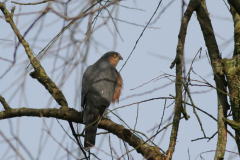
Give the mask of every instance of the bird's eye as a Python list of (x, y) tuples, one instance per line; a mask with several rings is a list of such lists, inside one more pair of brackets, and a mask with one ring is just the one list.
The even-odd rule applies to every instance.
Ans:
[(115, 54), (114, 57), (115, 58), (119, 57)]

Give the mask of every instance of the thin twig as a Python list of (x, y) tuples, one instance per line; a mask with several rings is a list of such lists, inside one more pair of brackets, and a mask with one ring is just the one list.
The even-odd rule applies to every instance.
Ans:
[(113, 160), (112, 150), (110, 138), (110, 132), (109, 134), (109, 143), (110, 151), (112, 159)]
[(33, 3), (21, 3), (14, 1), (10, 1), (13, 3), (21, 5), (36, 5), (45, 3), (51, 1), (55, 1), (53, 0), (44, 0), (44, 1)]
[(159, 2), (157, 7), (154, 12), (151, 18), (150, 19), (141, 33), (134, 46), (126, 61), (125, 62), (119, 72), (120, 73), (123, 68), (126, 64), (132, 54), (136, 47), (139, 41), (147, 27), (156, 13), (162, 1), (163, 0), (159, 0), (161, 1)]
[(7, 138), (2, 132), (0, 129), (0, 134), (1, 136), (9, 145), (15, 152), (20, 158), (20, 159), (25, 160), (24, 158), (19, 152)]
[(0, 101), (6, 111), (11, 110), (11, 108), (2, 96), (0, 94)]
[[(186, 34), (188, 24), (193, 13), (193, 12), (197, 6), (195, 5), (193, 1), (190, 1), (188, 6), (181, 20), (181, 25), (178, 37), (178, 42), (176, 56), (174, 60), (171, 64), (170, 68), (172, 69), (175, 65), (176, 63), (176, 80), (175, 84), (176, 96), (175, 109), (175, 113), (173, 119), (173, 125), (171, 133), (169, 145), (168, 149), (167, 156), (166, 160), (168, 160), (172, 159), (172, 155), (175, 149), (177, 138), (179, 126), (181, 114), (183, 110), (182, 103), (182, 92), (183, 76), (182, 78), (183, 72), (183, 68), (184, 64), (183, 63), (184, 49)], [(188, 118), (187, 114), (184, 114), (186, 119)]]
[(165, 112), (167, 99), (165, 99), (165, 101), (162, 115), (160, 125), (159, 123), (158, 128), (156, 132), (158, 132), (159, 131), (163, 121), (164, 114)]
[(195, 107), (196, 107), (193, 101), (190, 93), (188, 89), (184, 83), (183, 84), (183, 85), (185, 89), (185, 90), (187, 93), (193, 107), (193, 111), (195, 115), (196, 116), (200, 126), (203, 133), (204, 137), (206, 137), (205, 131), (204, 130), (200, 119), (196, 111)]
[[(111, 18), (117, 21), (118, 21), (132, 25), (141, 27), (145, 27), (145, 25), (142, 25), (130, 22), (116, 18), (112, 18), (114, 17)], [(162, 28), (149, 26), (147, 28), (156, 29), (160, 29)], [(101, 18), (108, 18), (106, 17), (98, 16)]]
[[(136, 121), (134, 126), (134, 130), (133, 132), (134, 134), (134, 132), (136, 129), (137, 122), (138, 118), (139, 104), (138, 102), (137, 105), (137, 112)], [(132, 134), (132, 135), (133, 135), (133, 134)]]
[(68, 121), (70, 127), (73, 135), (75, 138), (79, 147), (83, 153), (86, 159), (87, 159), (87, 157), (86, 153), (83, 148), (82, 144), (80, 143), (78, 138), (76, 134), (71, 121)]
[(48, 76), (38, 60), (34, 56), (32, 51), (28, 44), (17, 28), (13, 20), (12, 16), (14, 13), (14, 7), (11, 11), (11, 13), (10, 14), (3, 3), (0, 3), (0, 8), (2, 11), (5, 17), (6, 22), (8, 22), (12, 28), (19, 40), (25, 49), (25, 51), (35, 71), (30, 74), (33, 77), (31, 78), (36, 78), (49, 92), (52, 96), (57, 102), (60, 106), (68, 106), (66, 99), (62, 92), (56, 85)]

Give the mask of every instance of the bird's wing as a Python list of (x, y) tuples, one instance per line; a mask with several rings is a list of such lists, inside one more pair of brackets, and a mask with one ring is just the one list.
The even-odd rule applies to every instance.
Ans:
[(81, 106), (84, 107), (85, 102), (87, 93), (90, 92), (87, 97), (89, 97), (87, 99), (91, 100), (94, 105), (104, 105), (107, 107), (109, 106), (112, 100), (112, 99), (117, 87), (118, 73), (116, 69), (112, 66), (111, 65), (103, 68), (99, 68), (101, 67), (94, 65), (92, 65), (88, 67), (84, 73), (82, 80), (82, 84), (81, 101)]
[(103, 70), (98, 73), (100, 74), (95, 75), (94, 80), (89, 90), (92, 94), (91, 98), (90, 99), (93, 104), (97, 106), (100, 105), (98, 106), (102, 105), (107, 107), (109, 106), (111, 102), (117, 86), (118, 74), (115, 68), (114, 67), (110, 67), (108, 68)]
[(92, 77), (93, 72), (92, 74), (93, 71), (92, 71), (94, 67), (95, 66), (91, 65), (89, 66), (88, 66), (83, 75), (82, 81), (82, 85), (81, 98), (81, 106), (84, 107), (85, 100), (85, 96), (89, 90), (89, 88), (93, 81), (93, 75)]

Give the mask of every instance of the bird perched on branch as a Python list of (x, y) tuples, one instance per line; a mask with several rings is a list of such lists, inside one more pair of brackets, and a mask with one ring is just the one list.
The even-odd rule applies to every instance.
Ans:
[(82, 81), (81, 105), (83, 109), (83, 122), (85, 125), (85, 132), (84, 149), (88, 150), (94, 147), (95, 143), (97, 128), (99, 122), (104, 113), (108, 108), (112, 101), (114, 103), (119, 101), (119, 99), (123, 85), (123, 82), (121, 76), (116, 69), (118, 62), (123, 59), (119, 53), (112, 51), (106, 53), (96, 62), (88, 67), (84, 73)]

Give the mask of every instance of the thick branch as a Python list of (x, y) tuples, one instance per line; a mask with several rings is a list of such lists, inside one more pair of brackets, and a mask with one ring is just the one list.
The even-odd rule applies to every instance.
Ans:
[(229, 4), (236, 10), (239, 15), (240, 15), (240, 0), (228, 0)]
[[(159, 150), (157, 146), (152, 146), (147, 143), (146, 143), (141, 139), (133, 134), (132, 133), (129, 129), (124, 128), (124, 126), (117, 124), (110, 120), (105, 118), (103, 118), (100, 122), (98, 126), (98, 128), (104, 129), (120, 138), (126, 142), (131, 146), (134, 148), (137, 148), (137, 152), (143, 155), (146, 159), (153, 160), (164, 160), (165, 158)], [(70, 108), (57, 109), (55, 108), (42, 109), (22, 108), (16, 108), (18, 109), (13, 109), (6, 111), (0, 112), (0, 120), (3, 119), (18, 117), (26, 116), (33, 117), (38, 117), (57, 118), (62, 120), (71, 121), (77, 123), (82, 123), (82, 113)]]
[(17, 117), (27, 116), (30, 117), (37, 117), (56, 118), (64, 120), (72, 121), (78, 123), (82, 123), (82, 119), (81, 112), (79, 112), (74, 109), (66, 108), (68, 109), (60, 109), (52, 108), (42, 109), (24, 108), (16, 108), (18, 109), (13, 109), (6, 111), (4, 111), (0, 112), (0, 120), (5, 119)]
[(201, 27), (202, 32), (204, 37), (205, 43), (208, 49), (209, 55), (211, 62), (212, 67), (214, 74), (214, 79), (217, 87), (218, 103), (218, 142), (215, 156), (215, 160), (222, 159), (224, 158), (225, 149), (226, 145), (227, 137), (227, 128), (226, 124), (223, 120), (224, 117), (226, 117), (229, 106), (227, 101), (227, 97), (226, 92), (226, 84), (225, 77), (223, 73), (223, 66), (221, 62), (221, 58), (217, 43), (215, 37), (213, 29), (210, 18), (209, 17), (209, 13), (208, 13), (205, 0), (194, 0), (201, 3), (196, 11), (197, 11), (197, 17)]
[(173, 123), (170, 140), (167, 156), (167, 159), (171, 159), (175, 148), (177, 136), (179, 125), (180, 120), (181, 116), (182, 106), (182, 73), (183, 59), (183, 55), (185, 40), (188, 23), (190, 19), (193, 12), (197, 6), (197, 3), (193, 3), (193, 1), (190, 1), (190, 2), (187, 9), (184, 14), (181, 25), (180, 31), (178, 37), (178, 41), (177, 52), (176, 57), (170, 68), (173, 68), (176, 63), (176, 81), (175, 85), (176, 95), (175, 110), (175, 114), (173, 119)]
[(126, 142), (131, 146), (135, 148), (136, 148), (137, 152), (142, 154), (144, 157), (145, 158), (149, 160), (164, 160), (165, 158), (160, 152), (158, 147), (156, 146), (152, 146), (147, 143), (146, 143), (141, 139), (136, 136), (128, 129), (124, 128), (124, 126), (117, 124), (108, 119), (104, 119), (99, 123), (99, 127), (108, 131), (112, 133), (120, 138)]
[[(240, 83), (239, 78), (240, 78), (239, 74), (240, 70), (240, 63), (239, 61), (240, 55), (237, 55), (233, 57), (235, 58), (229, 59), (223, 59), (222, 61), (224, 65), (224, 71), (227, 78), (228, 87), (229, 89), (229, 93), (234, 97), (230, 97), (231, 107), (233, 118), (234, 121), (239, 123), (240, 121), (240, 99), (239, 101), (240, 96), (239, 87)], [(240, 150), (240, 131), (239, 129), (235, 129), (236, 141), (238, 148), (239, 152)]]
[(226, 119), (228, 118), (223, 118), (223, 120), (225, 120), (227, 124), (231, 126), (232, 128), (233, 129), (239, 131), (240, 131), (240, 123), (236, 122), (237, 121)]
[(8, 22), (12, 28), (14, 32), (25, 49), (27, 55), (35, 71), (30, 74), (32, 77), (37, 79), (49, 92), (57, 102), (60, 106), (68, 106), (67, 102), (62, 92), (56, 85), (48, 76), (38, 60), (34, 56), (32, 51), (28, 44), (17, 28), (13, 20), (14, 8), (11, 11), (11, 13), (9, 13), (4, 4), (0, 2), (0, 8), (2, 11), (5, 17), (6, 22)]
[(233, 6), (230, 6), (230, 11), (232, 15), (234, 23), (234, 55), (233, 53), (234, 57), (240, 54), (240, 17), (239, 15), (236, 11)]

